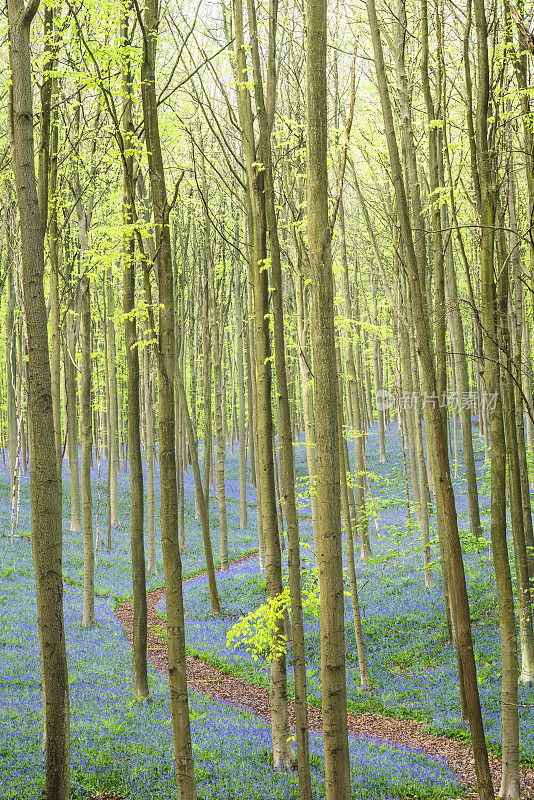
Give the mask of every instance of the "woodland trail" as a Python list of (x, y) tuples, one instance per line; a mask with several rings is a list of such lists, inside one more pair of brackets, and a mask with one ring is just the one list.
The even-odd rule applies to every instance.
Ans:
[[(385, 743), (421, 752), (432, 759), (440, 758), (456, 771), (466, 789), (465, 798), (479, 798), (474, 788), (476, 784), (473, 750), (469, 743), (429, 733), (421, 723), (368, 713), (348, 713), (349, 734), (355, 737), (363, 736), (372, 737)], [(248, 683), (237, 677), (224, 673), (197, 657), (187, 656), (187, 678), (189, 688), (226, 704), (230, 704), (248, 711), (265, 720), (270, 722), (269, 695), (265, 689)], [(164, 673), (168, 673), (167, 645), (158, 633), (163, 623), (155, 610), (164, 594), (164, 588), (157, 588), (147, 593), (148, 617), (148, 658), (155, 667)], [(128, 640), (132, 643), (133, 619), (133, 600), (118, 605), (115, 613), (122, 625)], [(527, 800), (534, 800), (534, 768), (521, 767), (521, 797)], [(309, 729), (315, 731), (322, 731), (322, 714), (319, 708), (308, 706)], [(500, 785), (501, 759), (490, 754), (490, 766), (496, 795)], [(252, 556), (234, 561), (231, 565), (246, 563), (256, 557)], [(294, 725), (294, 709), (291, 703), (289, 708), (290, 722)], [(198, 576), (188, 580), (197, 580)]]

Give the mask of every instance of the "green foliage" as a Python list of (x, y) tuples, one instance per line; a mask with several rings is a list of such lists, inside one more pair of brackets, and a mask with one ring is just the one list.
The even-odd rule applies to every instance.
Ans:
[(289, 591), (286, 586), (283, 592), (267, 601), (254, 611), (240, 619), (227, 633), (227, 644), (237, 647), (242, 646), (252, 655), (254, 661), (263, 658), (274, 659), (287, 652), (287, 641), (278, 623), (282, 620), (289, 603)]
[[(261, 659), (272, 660), (287, 652), (287, 639), (280, 623), (285, 613), (289, 613), (290, 605), (289, 587), (287, 585), (281, 593), (274, 597), (269, 599), (252, 612), (241, 618), (227, 633), (227, 645), (232, 646), (236, 649), (242, 647), (250, 654), (255, 662)], [(302, 597), (303, 611), (319, 617), (320, 603), (316, 570), (309, 570), (304, 573), (304, 579), (302, 587)]]

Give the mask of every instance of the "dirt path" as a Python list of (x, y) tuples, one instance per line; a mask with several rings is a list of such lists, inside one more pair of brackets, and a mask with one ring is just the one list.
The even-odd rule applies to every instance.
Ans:
[[(466, 788), (471, 790), (466, 797), (477, 798), (478, 794), (472, 791), (475, 781), (473, 750), (467, 743), (428, 733), (420, 723), (367, 713), (348, 715), (348, 725), (350, 734), (371, 736), (391, 744), (419, 750), (431, 758), (442, 757), (461, 777)], [(187, 656), (187, 677), (190, 688), (198, 692), (249, 710), (257, 716), (269, 721), (270, 717), (268, 691), (249, 684), (236, 677), (225, 674), (196, 657)], [(160, 588), (147, 593), (148, 613), (148, 657), (154, 666), (164, 672), (168, 671), (166, 644), (154, 629), (163, 624), (155, 609), (165, 590)], [(128, 601), (117, 608), (116, 615), (122, 624), (128, 639), (132, 642), (133, 602)], [(523, 768), (522, 773), (522, 798), (534, 799), (534, 770)], [(320, 709), (309, 706), (309, 729), (322, 730), (322, 715)], [(496, 793), (500, 787), (501, 759), (490, 755), (490, 763)], [(290, 705), (290, 720), (294, 722), (294, 708)]]

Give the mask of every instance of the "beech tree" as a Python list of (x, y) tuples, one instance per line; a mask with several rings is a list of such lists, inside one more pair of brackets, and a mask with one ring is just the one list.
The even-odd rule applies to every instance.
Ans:
[(167, 638), (176, 783), (180, 800), (197, 800), (191, 740), (186, 673), (185, 642), (181, 561), (178, 534), (178, 507), (175, 438), (174, 377), (175, 371), (174, 290), (169, 221), (170, 206), (167, 199), (164, 168), (159, 130), (156, 88), (155, 84), (158, 25), (158, 4), (153, 0), (146, 1), (141, 22), (143, 35), (143, 55), (141, 66), (142, 106), (158, 251), (159, 328), (156, 353), (158, 365), (159, 400), (159, 430), (161, 490), (161, 528), (167, 604)]
[(46, 754), (45, 800), (68, 800), (70, 793), (70, 728), (68, 682), (63, 610), (61, 496), (54, 433), (46, 307), (44, 292), (44, 228), (45, 208), (39, 208), (34, 155), (33, 112), (33, 95), (30, 54), (30, 28), (39, 7), (38, 0), (25, 6), (22, 0), (10, 0), (8, 8), (10, 71), (11, 75), (9, 128), (13, 171), (15, 179), (20, 223), (25, 322), (29, 363), (31, 464), (30, 469), (32, 512), (32, 541), (35, 572), (39, 635), (42, 662), (44, 717), (44, 743)]
[(348, 748), (341, 523), (340, 472), (338, 438), (338, 386), (335, 351), (332, 262), (331, 257), (331, 229), (328, 211), (326, 56), (327, 48), (327, 3), (323, 0), (308, 0), (307, 62), (307, 173), (308, 241), (312, 295), (312, 336), (314, 351), (314, 388), (317, 447), (318, 557), (321, 600), (321, 667), (323, 728), (325, 759), (325, 795), (328, 800), (348, 800), (351, 796)]

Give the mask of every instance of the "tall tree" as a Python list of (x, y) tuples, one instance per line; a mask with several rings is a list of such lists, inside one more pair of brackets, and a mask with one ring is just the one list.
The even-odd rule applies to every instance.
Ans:
[[(268, 596), (274, 598), (282, 592), (281, 554), (276, 500), (275, 479), (272, 392), (272, 363), (269, 323), (268, 273), (264, 266), (267, 256), (267, 231), (264, 174), (260, 159), (265, 156), (256, 146), (250, 91), (247, 84), (247, 70), (243, 26), (243, 12), (241, 0), (233, 0), (238, 84), (238, 105), (246, 163), (253, 247), (251, 269), (254, 300), (254, 338), (256, 354), (256, 410), (257, 454), (256, 465), (260, 479), (257, 487), (259, 491), (258, 517), (261, 521), (265, 544), (265, 564)], [(285, 653), (273, 655), (270, 666), (270, 705), (274, 763), (276, 767), (290, 767), (295, 761), (295, 755), (290, 741), (287, 707), (287, 682)], [(277, 620), (274, 636), (283, 636), (283, 620)]]
[[(128, 448), (130, 472), (132, 579), (133, 595), (133, 679), (135, 695), (141, 700), (149, 696), (147, 669), (147, 608), (144, 539), (144, 516), (143, 471), (141, 454), (140, 417), (140, 378), (139, 355), (135, 314), (135, 249), (133, 236), (131, 232), (134, 216), (132, 206), (135, 198), (133, 149), (134, 141), (132, 112), (133, 76), (128, 49), (131, 45), (128, 13), (123, 13), (121, 20), (121, 44), (123, 49), (122, 82), (123, 104), (122, 122), (124, 147), (123, 180), (123, 220), (125, 228), (123, 248), (123, 295), (124, 333), (126, 352), (128, 409)], [(117, 437), (112, 438), (108, 446), (108, 457), (111, 465), (113, 450)], [(118, 464), (118, 446), (117, 457), (111, 469), (115, 469), (115, 484)], [(116, 359), (113, 352), (112, 362)], [(109, 521), (113, 524), (113, 515)]]
[(271, 146), (271, 136), (276, 100), (276, 32), (278, 8), (277, 0), (271, 0), (269, 8), (269, 52), (266, 93), (264, 94), (259, 47), (255, 0), (248, 0), (255, 99), (259, 122), (261, 151), (265, 184), (265, 199), (266, 219), (269, 235), (271, 262), (271, 281), (273, 288), (273, 310), (274, 346), (278, 408), (279, 437), (282, 449), (282, 476), (284, 507), (287, 525), (289, 548), (288, 568), (289, 572), (293, 652), (295, 680), (295, 702), (297, 737), (299, 788), (299, 800), (311, 800), (311, 784), (307, 722), (307, 707), (305, 647), (300, 574), (300, 541), (295, 486), (295, 470), (287, 378), (284, 329), (282, 264), (275, 201)]
[(174, 377), (175, 373), (174, 287), (169, 222), (170, 206), (167, 199), (158, 115), (156, 84), (156, 51), (158, 35), (159, 7), (157, 0), (146, 0), (142, 19), (143, 51), (141, 67), (141, 82), (144, 128), (148, 158), (154, 221), (158, 246), (159, 329), (157, 345), (159, 400), (159, 426), (161, 501), (161, 530), (166, 593), (168, 657), (176, 783), (180, 800), (196, 800), (197, 796), (191, 740), (187, 686), (181, 556), (180, 552), (175, 439)]
[[(454, 493), (450, 473), (447, 443), (441, 410), (436, 402), (430, 402), (428, 412), (433, 437), (437, 471), (434, 475), (434, 480), (439, 487), (443, 512), (457, 607), (457, 641), (460, 673), (463, 678), (472, 741), (473, 745), (478, 789), (482, 800), (493, 800), (494, 794), (483, 727), (472, 639), (469, 604), (458, 527)], [(382, 114), (384, 122), (392, 178), (394, 186), (406, 266), (410, 287), (424, 391), (427, 397), (437, 397), (437, 385), (429, 334), (428, 315), (424, 304), (419, 265), (415, 249), (390, 99), (380, 32), (374, 0), (366, 0)]]
[(44, 273), (44, 233), (38, 201), (34, 156), (32, 84), (30, 53), (30, 28), (39, 6), (38, 0), (33, 0), (25, 6), (23, 0), (8, 0), (9, 52), (11, 81), (9, 129), (12, 146), (12, 160), (20, 219), (24, 305), (28, 343), (31, 421), (31, 458), (30, 471), (32, 542), (36, 584), (38, 622), (42, 664), (46, 766), (45, 800), (67, 800), (70, 796), (70, 731), (68, 678), (63, 613), (61, 497), (58, 476), (54, 434), (46, 308), (43, 283)]
[(307, 0), (307, 182), (308, 240), (312, 294), (312, 330), (316, 435), (317, 439), (318, 555), (321, 604), (321, 671), (326, 800), (347, 800), (351, 797), (347, 724), (343, 575), (342, 560), (340, 477), (338, 418), (338, 379), (336, 365), (331, 247), (331, 230), (328, 214), (327, 129), (328, 125), (326, 67), (327, 43), (327, 0)]

